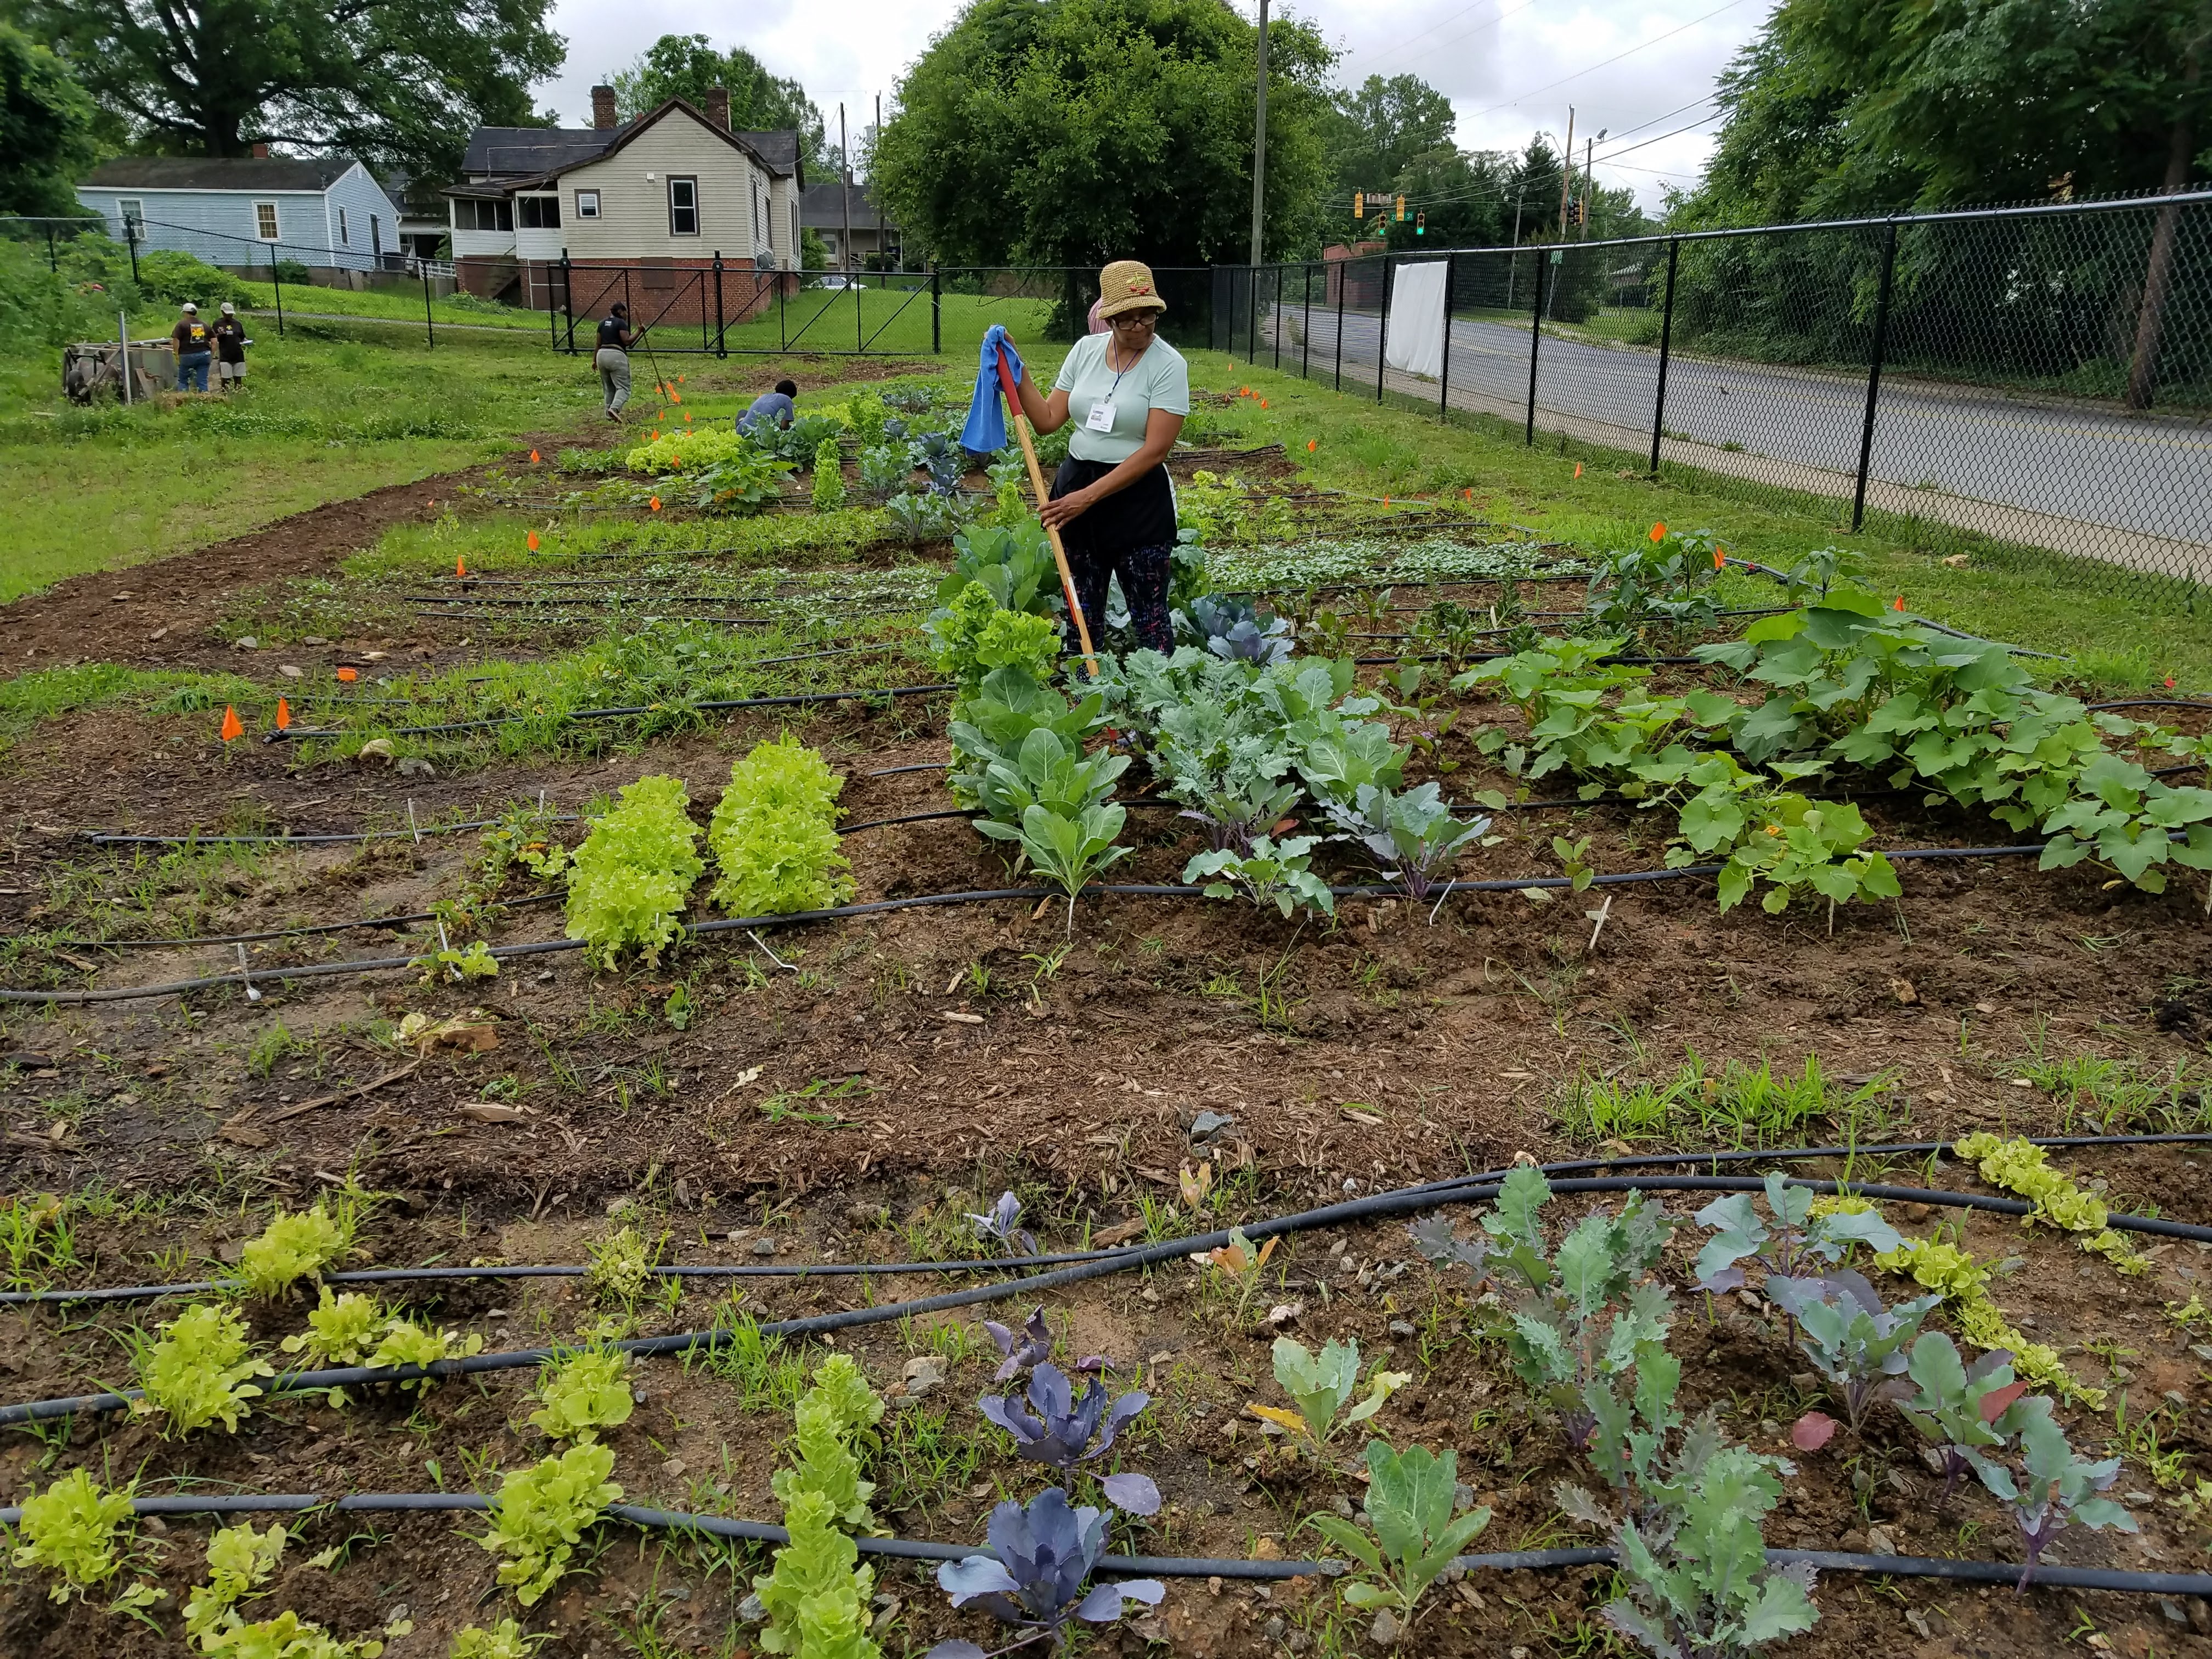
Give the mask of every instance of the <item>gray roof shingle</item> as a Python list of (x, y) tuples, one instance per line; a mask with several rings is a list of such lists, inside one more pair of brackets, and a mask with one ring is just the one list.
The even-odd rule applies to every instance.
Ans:
[(94, 169), (82, 183), (94, 188), (305, 191), (324, 191), (356, 165), (351, 158), (216, 158), (151, 156), (128, 156), (112, 159)]
[(466, 175), (522, 176), (538, 174), (589, 160), (609, 148), (626, 130), (620, 126), (611, 129), (567, 129), (526, 127), (479, 127), (471, 134), (460, 169)]
[[(802, 227), (820, 228), (841, 228), (844, 215), (843, 186), (836, 180), (807, 185), (801, 195), (800, 213)], [(866, 228), (872, 232), (877, 223), (877, 209), (866, 185), (856, 180), (851, 187), (851, 216), (855, 229)], [(887, 211), (883, 221), (888, 229), (897, 229), (896, 220)]]

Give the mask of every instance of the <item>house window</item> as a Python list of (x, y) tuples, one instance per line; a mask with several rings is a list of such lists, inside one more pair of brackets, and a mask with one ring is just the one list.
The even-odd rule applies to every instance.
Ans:
[(118, 204), (118, 214), (125, 228), (126, 240), (135, 240), (143, 239), (143, 228), (144, 222), (143, 200), (137, 198), (119, 198)]
[(342, 206), (337, 209), (337, 225), (340, 244), (349, 245), (346, 209)]
[(372, 213), (370, 220), (372, 253), (380, 259), (381, 254), (381, 230), (380, 216)]
[(471, 198), (457, 198), (455, 205), (455, 226), (457, 229), (486, 232), (513, 230), (512, 209), (507, 201), (492, 201)]
[(671, 177), (668, 180), (670, 228), (672, 236), (697, 236), (701, 232), (697, 182), (695, 177)]
[(578, 219), (598, 219), (600, 216), (600, 198), (598, 190), (578, 190), (576, 193), (575, 210)]
[(751, 197), (753, 214), (753, 236), (756, 247), (761, 243), (763, 233), (761, 198), (757, 180), (754, 179), (751, 182)]
[(524, 196), (515, 198), (520, 228), (539, 229), (558, 228), (561, 223), (559, 199), (555, 196)]

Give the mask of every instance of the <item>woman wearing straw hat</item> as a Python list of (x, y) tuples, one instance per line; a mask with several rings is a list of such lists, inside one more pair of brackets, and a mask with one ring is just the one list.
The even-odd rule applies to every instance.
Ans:
[(1175, 503), (1164, 463), (1189, 410), (1188, 376), (1185, 359), (1157, 336), (1158, 319), (1166, 307), (1145, 264), (1122, 259), (1101, 271), (1098, 312), (1109, 331), (1088, 335), (1071, 349), (1048, 397), (1040, 396), (1027, 375), (1017, 382), (1024, 413), (1039, 433), (1049, 433), (1074, 420), (1068, 456), (1058, 471), (1042, 519), (1060, 531), (1085, 617), (1095, 635), (1101, 628), (1109, 581), (1118, 574), (1139, 644), (1165, 653), (1174, 647), (1167, 602), (1176, 534)]

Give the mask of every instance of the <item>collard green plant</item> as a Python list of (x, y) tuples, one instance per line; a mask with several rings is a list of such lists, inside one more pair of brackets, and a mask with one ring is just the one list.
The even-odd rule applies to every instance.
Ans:
[(688, 896), (705, 865), (694, 848), (698, 831), (688, 816), (689, 795), (680, 779), (654, 775), (622, 788), (618, 805), (595, 822), (587, 837), (574, 855), (566, 913), (568, 938), (583, 940), (592, 960), (611, 970), (623, 950), (635, 948), (648, 965), (658, 965), (660, 952), (676, 938)]
[(1900, 1412), (1942, 1459), (1944, 1480), (1936, 1504), (1938, 1510), (1948, 1504), (1960, 1476), (1973, 1467), (1971, 1454), (2003, 1444), (2004, 1437), (1992, 1425), (2030, 1385), (2014, 1380), (2010, 1353), (2000, 1348), (1981, 1355), (1970, 1365), (1964, 1363), (1950, 1337), (1933, 1331), (1920, 1335), (1911, 1350), (1907, 1370), (1916, 1391), (1899, 1402)]
[(955, 537), (952, 569), (939, 584), (935, 599), (939, 606), (951, 605), (970, 585), (981, 585), (998, 610), (1046, 616), (1059, 595), (1058, 573), (1048, 534), (1035, 514), (1025, 514), (1019, 524), (972, 525)]
[[(1154, 1579), (1119, 1579), (1085, 1588), (1107, 1547), (1105, 1512), (1088, 1506), (1074, 1507), (1061, 1489), (1049, 1486), (1026, 1505), (1007, 1499), (994, 1507), (987, 1534), (994, 1554), (976, 1554), (939, 1565), (937, 1580), (957, 1607), (978, 1607), (1006, 1624), (1030, 1632), (1028, 1641), (1048, 1636), (1059, 1639), (1072, 1620), (1103, 1626), (1118, 1619), (1128, 1601), (1155, 1606), (1164, 1597), (1164, 1587)], [(963, 1638), (933, 1645), (925, 1659), (988, 1659), (983, 1649)]]
[(1127, 757), (1106, 754), (1091, 755), (1052, 729), (1041, 726), (1030, 731), (1011, 757), (992, 761), (975, 783), (981, 803), (1000, 828), (995, 830), (979, 824), (983, 832), (1009, 840), (1020, 839), (1016, 827), (1032, 807), (1059, 816), (1073, 819), (1107, 803), (1114, 786), (1129, 764)]
[(1310, 1516), (1306, 1522), (1366, 1571), (1344, 1589), (1344, 1599), (1355, 1607), (1386, 1607), (1410, 1620), (1422, 1595), (1467, 1545), (1487, 1526), (1492, 1513), (1486, 1506), (1454, 1518), (1457, 1453), (1448, 1449), (1439, 1456), (1418, 1445), (1397, 1453), (1382, 1441), (1370, 1439), (1364, 1450), (1370, 1475), (1364, 1508), (1373, 1529), (1372, 1538), (1351, 1522), (1332, 1515)]
[(585, 1531), (593, 1525), (609, 1504), (621, 1498), (623, 1488), (609, 1480), (616, 1460), (612, 1448), (586, 1441), (504, 1477), (490, 1504), (490, 1528), (475, 1540), (501, 1559), (496, 1572), (497, 1583), (514, 1589), (518, 1602), (527, 1607), (541, 1599), (564, 1575)]
[(614, 1348), (596, 1348), (577, 1352), (547, 1364), (535, 1391), (541, 1408), (531, 1414), (528, 1421), (552, 1439), (594, 1439), (599, 1430), (617, 1426), (629, 1419), (635, 1406), (627, 1355)]
[(956, 495), (942, 495), (928, 490), (918, 492), (908, 490), (896, 494), (884, 502), (883, 510), (892, 528), (907, 541), (918, 542), (953, 537), (963, 523), (962, 498)]
[(1799, 1332), (1799, 1346), (1841, 1396), (1854, 1433), (1862, 1431), (1866, 1412), (1877, 1398), (1905, 1391), (1893, 1379), (1902, 1376), (1908, 1366), (1907, 1346), (1918, 1334), (1923, 1320), (1943, 1301), (1940, 1295), (1929, 1295), (1887, 1307), (1864, 1276), (1849, 1269), (1837, 1269), (1818, 1279), (1767, 1277), (1765, 1292), (1794, 1320)]
[(1334, 897), (1327, 881), (1310, 870), (1310, 855), (1320, 837), (1294, 836), (1278, 842), (1265, 834), (1253, 836), (1247, 854), (1224, 849), (1196, 854), (1188, 862), (1181, 878), (1186, 884), (1203, 882), (1206, 896), (1227, 900), (1243, 896), (1261, 909), (1273, 903), (1285, 919), (1301, 908), (1334, 915)]
[(1807, 1186), (1791, 1184), (1781, 1173), (1770, 1171), (1765, 1177), (1765, 1195), (1771, 1220), (1759, 1215), (1752, 1194), (1729, 1194), (1705, 1206), (1693, 1217), (1698, 1224), (1715, 1232), (1697, 1257), (1698, 1286), (1711, 1292), (1723, 1292), (1740, 1288), (1747, 1281), (1740, 1263), (1755, 1259), (1771, 1276), (1796, 1276), (1808, 1259), (1832, 1264), (1841, 1261), (1852, 1245), (1863, 1244), (1872, 1253), (1895, 1250), (1901, 1243), (1899, 1235), (1874, 1211), (1834, 1209), (1815, 1213), (1815, 1194)]
[(1414, 902), (1425, 902), (1467, 847), (1488, 832), (1492, 821), (1487, 816), (1455, 820), (1437, 783), (1430, 781), (1401, 794), (1373, 785), (1358, 785), (1351, 805), (1333, 800), (1327, 808), (1331, 823), (1360, 843), (1375, 860), (1378, 872), (1400, 885)]
[(134, 1333), (132, 1342), (141, 1397), (131, 1404), (131, 1415), (160, 1417), (164, 1436), (185, 1434), (219, 1421), (228, 1432), (235, 1432), (240, 1420), (250, 1413), (250, 1402), (264, 1392), (250, 1379), (273, 1375), (273, 1367), (252, 1354), (244, 1323), (233, 1310), (221, 1304), (196, 1304), (161, 1327), (153, 1340)]
[(1278, 1382), (1292, 1401), (1294, 1411), (1248, 1403), (1246, 1411), (1288, 1431), (1313, 1457), (1319, 1459), (1337, 1431), (1371, 1418), (1395, 1392), (1411, 1380), (1411, 1374), (1387, 1370), (1378, 1363), (1367, 1376), (1365, 1395), (1352, 1404), (1361, 1386), (1361, 1359), (1357, 1339), (1329, 1339), (1316, 1354), (1293, 1338), (1279, 1336), (1272, 1348), (1273, 1371)]
[(820, 754), (787, 733), (776, 743), (763, 743), (732, 764), (731, 778), (710, 820), (707, 838), (720, 873), (710, 896), (732, 916), (760, 916), (832, 908), (850, 898), (854, 887), (835, 824), (842, 811), (836, 804), (845, 780), (829, 768)]
[(22, 1499), (17, 1532), (21, 1540), (11, 1557), (15, 1567), (35, 1569), (52, 1577), (47, 1597), (57, 1603), (86, 1596), (116, 1577), (124, 1564), (118, 1537), (131, 1516), (133, 1486), (113, 1492), (104, 1491), (88, 1471), (80, 1468), (58, 1478), (42, 1492), (33, 1490)]
[[(1013, 1438), (1017, 1456), (1066, 1473), (1109, 1454), (1121, 1429), (1147, 1407), (1151, 1396), (1133, 1389), (1110, 1401), (1103, 1382), (1088, 1378), (1079, 1397), (1068, 1376), (1047, 1359), (1035, 1364), (1026, 1393), (1028, 1410), (1016, 1395), (985, 1395), (977, 1403), (984, 1417)], [(1104, 1476), (1100, 1484), (1109, 1498), (1121, 1508), (1141, 1516), (1155, 1513), (1159, 1501), (1156, 1486), (1142, 1474), (1121, 1474)]]
[(1118, 805), (1092, 806), (1073, 817), (1034, 804), (1024, 809), (1018, 828), (988, 819), (977, 822), (976, 829), (993, 838), (1018, 842), (1030, 866), (1066, 895), (1067, 929), (1072, 933), (1075, 899), (1085, 885), (1113, 864), (1129, 855), (1133, 849), (1114, 844), (1126, 821), (1126, 810)]

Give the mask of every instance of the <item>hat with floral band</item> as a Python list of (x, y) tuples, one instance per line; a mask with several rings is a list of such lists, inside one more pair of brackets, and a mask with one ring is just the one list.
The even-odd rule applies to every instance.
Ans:
[(1133, 260), (1119, 260), (1107, 265), (1100, 271), (1100, 300), (1097, 312), (1103, 319), (1110, 319), (1133, 311), (1147, 309), (1163, 313), (1168, 307), (1158, 295), (1151, 269), (1143, 263)]

